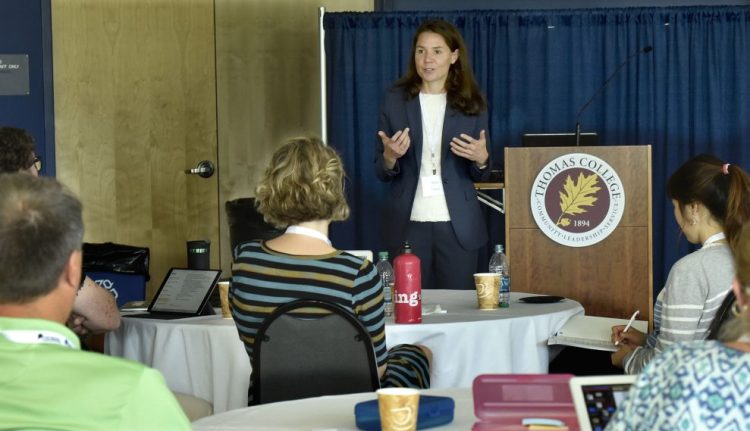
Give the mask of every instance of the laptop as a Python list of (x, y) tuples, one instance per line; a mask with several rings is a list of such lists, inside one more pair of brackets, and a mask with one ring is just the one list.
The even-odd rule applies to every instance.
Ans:
[[(557, 147), (576, 146), (576, 137), (575, 133), (527, 133), (522, 135), (522, 147)], [(580, 133), (580, 146), (600, 146), (598, 134), (592, 132)]]
[(148, 308), (148, 313), (127, 314), (126, 317), (161, 319), (167, 320), (193, 317), (215, 313), (209, 301), (211, 294), (220, 278), (221, 270), (171, 268), (166, 275), (160, 287)]
[(636, 381), (637, 375), (607, 375), (605, 376), (593, 376), (575, 377), (570, 380), (569, 385), (576, 413), (581, 431), (603, 431), (617, 409), (623, 402), (627, 396), (631, 386)]

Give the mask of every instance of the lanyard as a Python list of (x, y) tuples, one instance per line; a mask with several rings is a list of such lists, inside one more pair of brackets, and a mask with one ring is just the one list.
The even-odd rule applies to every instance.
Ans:
[(724, 232), (720, 232), (713, 235), (706, 239), (706, 241), (702, 244), (702, 248), (710, 247), (711, 246), (715, 243), (717, 242), (725, 239), (725, 235)]
[[(430, 156), (432, 167), (432, 174), (437, 175), (437, 164), (435, 158), (436, 148), (440, 146), (440, 141), (442, 137), (442, 129), (439, 125), (445, 113), (445, 109), (447, 102), (444, 93), (440, 99), (436, 100), (435, 95), (428, 95), (420, 92), (420, 103), (421, 101), (423, 127), (430, 149)], [(433, 110), (428, 110), (427, 107), (434, 108)]]
[(293, 225), (286, 228), (286, 233), (297, 234), (315, 238), (325, 242), (330, 246), (332, 245), (330, 239), (325, 235), (317, 230), (297, 225)]
[(76, 349), (76, 345), (65, 336), (57, 332), (45, 330), (5, 330), (0, 332), (7, 339), (12, 342), (22, 344), (54, 344)]

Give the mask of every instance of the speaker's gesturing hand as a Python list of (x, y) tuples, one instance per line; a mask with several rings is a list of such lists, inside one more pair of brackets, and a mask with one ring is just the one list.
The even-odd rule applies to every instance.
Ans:
[(387, 169), (393, 169), (397, 160), (405, 154), (410, 146), (409, 128), (405, 128), (405, 129), (397, 131), (392, 137), (388, 137), (383, 131), (379, 131), (378, 134), (383, 144), (384, 152), (383, 151), (384, 162)]
[(485, 166), (488, 160), (489, 156), (486, 145), (486, 135), (483, 129), (480, 133), (479, 139), (475, 139), (467, 134), (461, 134), (460, 137), (454, 137), (450, 144), (451, 150), (455, 155), (472, 161), (481, 166)]

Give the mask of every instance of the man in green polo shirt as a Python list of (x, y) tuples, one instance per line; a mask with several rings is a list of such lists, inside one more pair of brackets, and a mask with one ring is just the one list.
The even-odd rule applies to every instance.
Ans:
[(0, 175), (0, 429), (112, 430), (191, 430), (187, 417), (157, 371), (134, 362), (79, 350), (79, 339), (65, 325), (73, 306), (81, 279), (83, 227), (80, 201), (53, 179), (38, 178), (24, 173)]

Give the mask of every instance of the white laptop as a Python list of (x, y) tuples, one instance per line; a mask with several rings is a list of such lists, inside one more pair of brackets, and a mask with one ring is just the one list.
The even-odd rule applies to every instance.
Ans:
[(167, 274), (148, 308), (148, 313), (132, 314), (127, 314), (126, 317), (133, 317), (159, 319), (175, 319), (191, 317), (207, 314), (213, 314), (213, 309), (209, 302), (209, 298), (221, 275), (221, 270), (214, 270), (171, 268)]
[(637, 379), (637, 375), (608, 375), (604, 376), (589, 376), (575, 377), (570, 380), (569, 384), (580, 428), (580, 431), (602, 431), (628, 394), (630, 387)]

